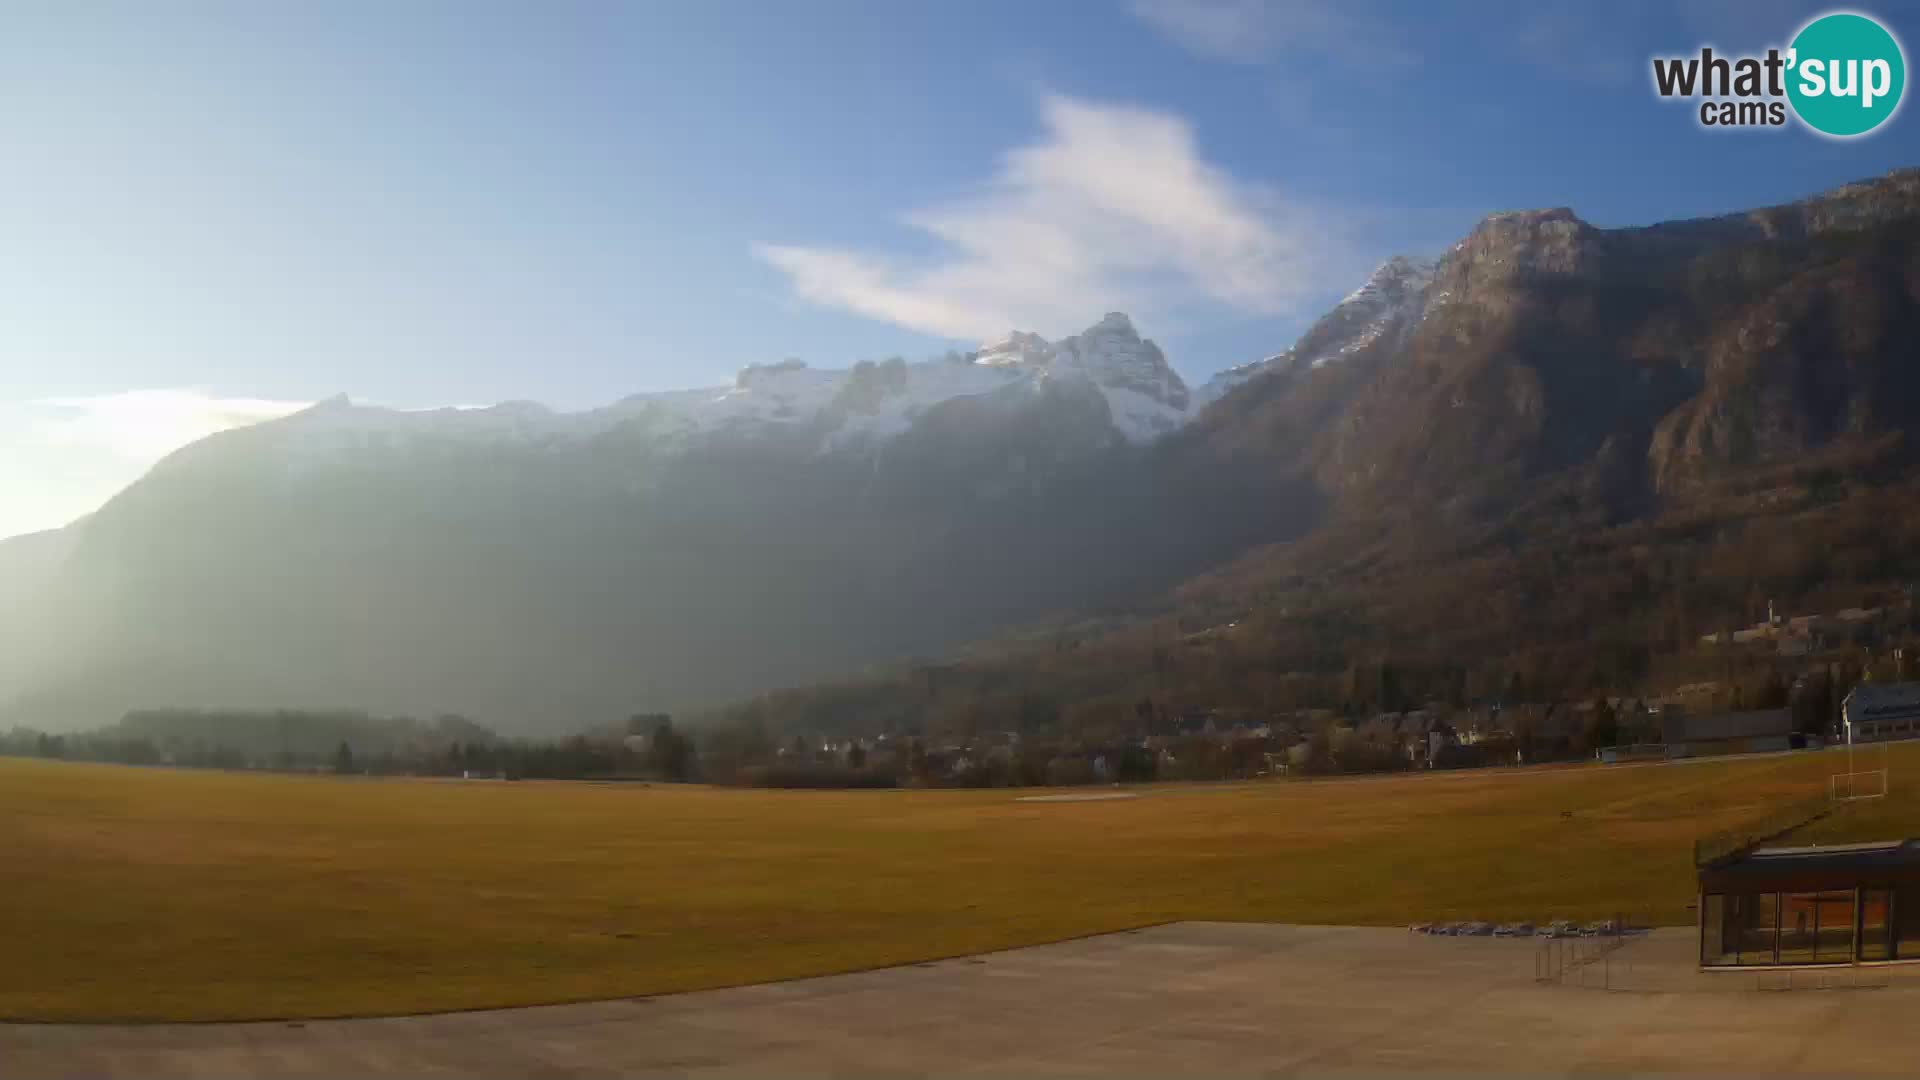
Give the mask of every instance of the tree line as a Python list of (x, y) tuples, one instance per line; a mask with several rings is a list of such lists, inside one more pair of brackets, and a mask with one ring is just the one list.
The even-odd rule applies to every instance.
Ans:
[(677, 730), (668, 714), (639, 714), (614, 730), (555, 739), (508, 739), (467, 718), (449, 715), (424, 723), (408, 718), (385, 718), (347, 711), (169, 709), (132, 712), (114, 725), (87, 732), (60, 735), (22, 727), (0, 733), (0, 755), (137, 765), (387, 776), (436, 776), (505, 779), (648, 779), (684, 781), (700, 778), (693, 738)]

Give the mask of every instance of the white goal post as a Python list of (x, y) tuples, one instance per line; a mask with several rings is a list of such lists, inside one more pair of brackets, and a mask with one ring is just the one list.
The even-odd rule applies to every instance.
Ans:
[(1844, 720), (1847, 758), (1847, 772), (1830, 775), (1829, 784), (1830, 802), (1880, 798), (1887, 795), (1889, 779), (1889, 754), (1886, 742), (1870, 743), (1865, 749), (1868, 765), (1877, 759), (1881, 767), (1862, 770), (1856, 766), (1856, 748), (1851, 717)]
[(1887, 794), (1889, 773), (1887, 768), (1834, 774), (1830, 776), (1830, 800), (1835, 801), (1845, 801), (1880, 798)]

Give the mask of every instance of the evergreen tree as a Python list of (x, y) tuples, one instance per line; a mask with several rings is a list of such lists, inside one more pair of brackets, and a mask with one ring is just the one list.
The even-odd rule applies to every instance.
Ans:
[(690, 739), (675, 732), (670, 716), (657, 713), (657, 721), (651, 738), (650, 753), (652, 767), (663, 778), (672, 781), (683, 781), (688, 779), (692, 773), (693, 750)]

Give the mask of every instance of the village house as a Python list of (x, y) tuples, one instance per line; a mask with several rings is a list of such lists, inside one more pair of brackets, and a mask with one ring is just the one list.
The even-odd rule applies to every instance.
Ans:
[(1434, 760), (1445, 747), (1456, 744), (1453, 730), (1437, 713), (1426, 710), (1418, 710), (1403, 714), (1398, 732), (1402, 749), (1412, 766), (1417, 769), (1432, 767)]
[(1831, 615), (1815, 614), (1784, 618), (1778, 615), (1770, 602), (1766, 621), (1744, 628), (1705, 635), (1700, 638), (1701, 644), (1709, 646), (1774, 642), (1779, 655), (1802, 656), (1848, 641), (1858, 640), (1885, 611), (1882, 607), (1867, 608), (1849, 607)]

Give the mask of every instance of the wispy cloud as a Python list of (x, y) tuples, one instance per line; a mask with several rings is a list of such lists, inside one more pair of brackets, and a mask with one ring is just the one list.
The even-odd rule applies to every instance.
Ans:
[(213, 433), (282, 416), (306, 406), (304, 402), (226, 397), (191, 389), (151, 389), (92, 396), (39, 399), (0, 404), (0, 487), (8, 496), (0, 501), (0, 537), (60, 526), (99, 507), (171, 451)]
[(908, 213), (904, 221), (941, 242), (942, 253), (923, 261), (845, 249), (766, 245), (756, 250), (763, 260), (787, 274), (800, 298), (933, 334), (956, 338), (983, 339), (1016, 327), (1056, 334), (1080, 328), (1106, 310), (1121, 308), (1150, 316), (1200, 304), (1256, 315), (1287, 314), (1323, 290), (1330, 258), (1340, 273), (1348, 269), (1339, 213), (1291, 203), (1276, 192), (1240, 181), (1201, 157), (1190, 125), (1170, 113), (1048, 96), (1040, 103), (1045, 134), (1039, 141), (1006, 154), (992, 178), (972, 197)]
[(1131, 13), (1185, 48), (1203, 56), (1236, 63), (1258, 64), (1288, 56), (1317, 54), (1378, 67), (1406, 67), (1418, 63), (1418, 54), (1395, 25), (1367, 12), (1349, 0), (1131, 0)]

